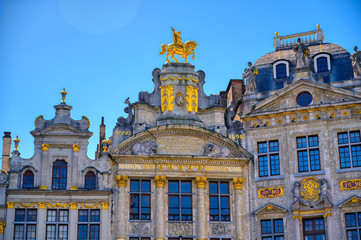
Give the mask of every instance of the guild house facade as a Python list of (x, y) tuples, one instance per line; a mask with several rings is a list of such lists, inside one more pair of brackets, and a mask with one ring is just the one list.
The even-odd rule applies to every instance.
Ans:
[[(210, 95), (204, 94), (205, 73), (186, 61), (194, 57), (197, 43), (193, 41), (183, 42), (179, 31), (173, 30), (173, 44), (162, 44), (160, 54), (166, 54), (166, 64), (152, 71), (154, 92), (140, 92), (136, 103), (125, 99), (127, 117), (119, 117), (116, 121), (111, 136), (106, 139), (104, 120), (100, 126), (99, 143), (94, 159), (88, 158), (88, 140), (94, 134), (89, 131), (90, 121), (85, 115), (79, 121), (71, 118), (72, 107), (66, 103), (66, 90), (61, 91), (62, 102), (55, 106), (55, 117), (49, 120), (40, 116), (35, 119), (35, 129), (30, 132), (34, 138), (34, 156), (28, 159), (20, 157), (21, 146), (19, 137), (12, 139), (10, 132), (5, 132), (3, 140), (2, 170), (0, 174), (0, 240), (66, 240), (249, 240), (270, 240), (293, 239), (318, 240), (361, 239), (361, 52), (356, 48), (352, 55), (339, 45), (325, 42), (322, 29), (318, 25), (316, 30), (284, 36), (276, 35), (273, 42), (275, 50), (261, 57), (253, 65), (250, 61), (240, 79), (231, 79), (225, 91)], [(175, 54), (182, 55), (184, 62), (173, 62)]]

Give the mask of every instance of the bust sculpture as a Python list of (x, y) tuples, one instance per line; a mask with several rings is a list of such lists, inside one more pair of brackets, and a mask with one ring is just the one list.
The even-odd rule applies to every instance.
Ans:
[(354, 48), (355, 52), (353, 53), (351, 57), (352, 65), (355, 77), (361, 77), (361, 51), (358, 51), (358, 47), (356, 45)]

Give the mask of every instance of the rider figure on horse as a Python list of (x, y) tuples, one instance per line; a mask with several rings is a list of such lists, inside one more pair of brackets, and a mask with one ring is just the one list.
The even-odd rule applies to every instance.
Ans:
[(181, 32), (179, 31), (176, 32), (172, 26), (173, 36), (173, 41), (175, 46), (178, 47), (182, 48), (184, 47), (184, 43), (182, 42), (182, 38), (180, 36)]

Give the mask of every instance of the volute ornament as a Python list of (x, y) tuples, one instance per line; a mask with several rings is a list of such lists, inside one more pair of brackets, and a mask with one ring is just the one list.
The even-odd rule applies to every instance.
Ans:
[(245, 182), (244, 178), (233, 178), (232, 180), (234, 187), (234, 189), (238, 189), (242, 190), (243, 188), (244, 180)]
[(128, 176), (124, 176), (118, 175), (117, 174), (116, 179), (118, 187), (126, 187), (128, 179)]
[(207, 177), (195, 177), (195, 182), (197, 186), (197, 188), (205, 188), (207, 183)]
[(156, 187), (161, 188), (163, 188), (166, 182), (166, 176), (155, 176), (154, 180), (155, 182)]

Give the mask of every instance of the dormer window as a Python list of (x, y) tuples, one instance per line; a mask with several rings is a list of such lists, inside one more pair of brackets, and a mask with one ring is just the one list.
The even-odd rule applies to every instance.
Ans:
[(67, 181), (67, 163), (63, 160), (56, 160), (53, 165), (52, 187), (53, 190), (64, 190), (66, 189)]
[(34, 175), (32, 171), (31, 170), (27, 170), (23, 175), (23, 189), (33, 189), (34, 187)]
[(274, 63), (273, 64), (273, 74), (275, 79), (281, 79), (289, 77), (289, 62), (285, 60), (279, 60)]
[(321, 73), (322, 72), (326, 72), (331, 70), (331, 66), (330, 55), (325, 53), (322, 53), (315, 56), (314, 57), (314, 66), (315, 72)]
[(96, 176), (94, 172), (92, 171), (88, 171), (85, 176), (85, 189), (88, 190), (92, 190), (96, 189)]

